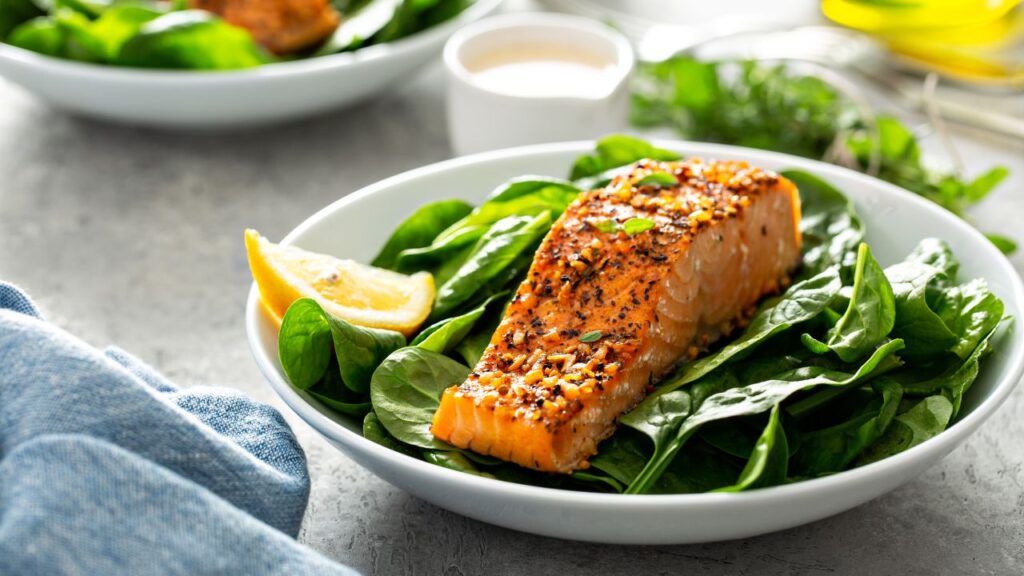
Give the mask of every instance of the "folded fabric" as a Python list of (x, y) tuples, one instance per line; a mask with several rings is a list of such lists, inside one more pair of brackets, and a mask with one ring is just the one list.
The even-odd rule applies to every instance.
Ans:
[(11, 285), (0, 283), (0, 574), (7, 576), (33, 575), (208, 574), (356, 574), (294, 541), (310, 494), (304, 453), (279, 412), (230, 390), (199, 387), (180, 390), (149, 367), (115, 347), (101, 353), (42, 320), (33, 302)]

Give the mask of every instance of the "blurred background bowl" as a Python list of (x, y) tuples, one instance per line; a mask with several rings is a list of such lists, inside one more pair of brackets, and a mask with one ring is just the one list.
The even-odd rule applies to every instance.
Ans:
[(197, 129), (219, 129), (257, 126), (305, 117), (355, 103), (415, 74), (423, 65), (439, 56), (446, 40), (459, 28), (494, 11), (502, 0), (478, 0), (455, 18), (403, 39), (350, 52), (266, 65), (246, 70), (213, 72), (139, 69), (89, 64), (57, 59), (0, 43), (0, 75), (19, 85), (56, 108), (78, 115), (129, 124), (166, 128)]

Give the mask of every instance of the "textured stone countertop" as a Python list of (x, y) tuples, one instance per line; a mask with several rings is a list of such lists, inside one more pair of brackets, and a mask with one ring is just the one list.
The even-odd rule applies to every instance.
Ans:
[[(231, 386), (278, 407), (287, 415), (308, 455), (314, 483), (301, 541), (368, 574), (843, 574), (1024, 574), (1024, 387), (1018, 387), (1006, 404), (973, 438), (915, 481), (871, 503), (811, 525), (741, 541), (675, 547), (619, 547), (557, 541), (490, 526), (442, 510), (391, 487), (334, 450), (279, 402), (262, 380), (250, 356), (243, 324), (243, 307), (250, 281), (242, 243), (242, 229), (253, 226), (271, 238), (279, 238), (311, 213), (339, 197), (382, 178), (449, 157), (443, 109), (442, 75), (436, 66), (396, 91), (351, 109), (301, 123), (244, 134), (208, 135), (159, 133), (70, 118), (46, 107), (0, 79), (0, 278), (18, 283), (34, 296), (50, 319), (95, 345), (119, 343), (182, 385), (207, 384)], [(1010, 165), (1015, 175), (975, 212), (985, 228), (1024, 238), (1024, 145), (984, 147), (965, 137), (958, 140), (969, 167), (976, 171), (998, 162)], [(1013, 258), (1018, 271), (1024, 270), (1024, 250)]]

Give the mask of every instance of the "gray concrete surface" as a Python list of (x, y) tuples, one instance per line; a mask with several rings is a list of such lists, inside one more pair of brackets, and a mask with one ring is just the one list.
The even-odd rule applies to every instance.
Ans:
[[(613, 547), (552, 540), (493, 527), (436, 508), (387, 485), (334, 450), (272, 395), (250, 358), (242, 318), (249, 277), (242, 244), (242, 229), (252, 226), (277, 239), (312, 212), (344, 194), (389, 175), (448, 157), (440, 71), (434, 67), (416, 80), (372, 102), (319, 119), (248, 134), (218, 135), (164, 134), (74, 119), (52, 111), (15, 87), (0, 81), (0, 278), (20, 284), (35, 297), (50, 319), (95, 345), (119, 343), (182, 384), (217, 384), (236, 388), (283, 409), (307, 452), (314, 484), (301, 541), (368, 574), (842, 574), (1024, 574), (1024, 387), (965, 445), (914, 482), (857, 509), (811, 525), (747, 540), (694, 546), (658, 547)], [(986, 228), (1024, 237), (1024, 146), (983, 147), (962, 138), (961, 149), (974, 169), (997, 162), (1013, 165), (1015, 177), (977, 211), (977, 218)], [(1013, 258), (1018, 270), (1024, 270), (1024, 251)]]

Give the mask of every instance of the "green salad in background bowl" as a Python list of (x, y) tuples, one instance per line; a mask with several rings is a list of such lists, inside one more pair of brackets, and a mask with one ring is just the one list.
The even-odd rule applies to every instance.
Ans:
[[(283, 400), (330, 442), (382, 478), (426, 500), (474, 518), (543, 535), (615, 543), (685, 543), (744, 537), (808, 522), (855, 506), (905, 483), (965, 440), (1006, 398), (1024, 371), (1024, 337), (1012, 318), (1020, 316), (1024, 287), (1010, 264), (985, 237), (947, 211), (894, 186), (840, 167), (774, 153), (705, 144), (659, 142), (655, 145), (618, 136), (599, 143), (573, 143), (527, 147), (454, 160), (400, 175), (339, 200), (299, 225), (281, 244), (409, 272), (428, 270), (443, 279), (432, 316), (420, 333), (382, 343), (375, 339), (314, 335), (322, 345), (311, 345), (309, 327), (329, 323), (313, 300), (298, 300), (279, 326), (262, 312), (257, 288), (250, 292), (246, 326), (258, 365)], [(561, 192), (600, 186), (617, 166), (651, 154), (741, 160), (784, 173), (799, 186), (803, 205), (804, 265), (785, 294), (764, 301), (748, 326), (696, 361), (683, 362), (673, 375), (655, 384), (647, 399), (622, 417), (616, 434), (600, 446), (588, 469), (570, 476), (539, 473), (446, 445), (429, 434), (430, 421), (444, 389), (464, 379), (489, 341), (504, 304), (532, 255), (531, 244), (503, 243), (508, 252), (515, 244), (525, 257), (502, 253), (501, 265), (483, 261), (489, 251), (472, 249), (431, 261), (453, 235), (436, 226), (422, 230), (422, 211), (460, 200), (476, 207), (467, 218), (496, 234), (504, 217), (548, 224), (573, 196)], [(498, 269), (488, 280), (457, 283), (460, 273)], [(477, 222), (485, 212), (499, 221)], [(359, 361), (359, 377), (349, 368)]]
[(0, 0), (0, 74), (55, 106), (77, 114), (133, 124), (175, 128), (204, 128), (247, 127), (310, 115), (361, 100), (413, 75), (423, 64), (439, 55), (446, 39), (460, 27), (493, 11), (501, 0), (166, 0)]

